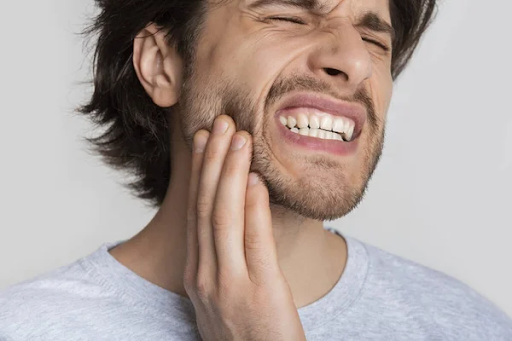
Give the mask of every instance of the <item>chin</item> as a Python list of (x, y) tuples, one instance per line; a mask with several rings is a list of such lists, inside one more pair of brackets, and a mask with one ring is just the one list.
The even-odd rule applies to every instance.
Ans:
[(270, 203), (281, 206), (298, 214), (306, 218), (322, 221), (328, 221), (337, 219), (346, 215), (354, 209), (363, 199), (366, 188), (366, 186), (355, 187), (353, 184), (349, 185), (342, 180), (335, 181), (335, 184), (320, 179), (316, 181), (312, 181), (306, 177), (298, 180), (292, 180), (285, 186), (281, 183), (268, 182), (268, 186), (270, 195)]
[(365, 172), (357, 172), (329, 158), (315, 157), (314, 162), (292, 156), (288, 157), (287, 162), (279, 162), (268, 154), (273, 154), (262, 151), (262, 146), (255, 142), (254, 147), (255, 152), (251, 169), (260, 173), (269, 191), (270, 203), (294, 212), (306, 218), (322, 221), (328, 221), (340, 218), (352, 211), (361, 202), (367, 187), (367, 177), (358, 176), (354, 174), (369, 174)]
[(268, 136), (260, 136), (254, 139), (254, 150), (252, 166), (252, 170), (260, 173), (269, 191), (270, 203), (294, 212), (306, 218), (321, 221), (329, 221), (341, 218), (351, 212), (361, 203), (367, 190), (368, 185), (380, 158), (383, 147), (383, 131), (372, 139), (368, 139), (369, 136), (361, 136), (360, 150), (349, 156), (336, 156), (329, 153), (311, 153), (293, 149), (275, 137), (271, 130), (267, 130)]

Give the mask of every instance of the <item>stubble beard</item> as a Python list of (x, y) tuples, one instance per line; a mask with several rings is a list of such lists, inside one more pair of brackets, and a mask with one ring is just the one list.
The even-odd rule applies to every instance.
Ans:
[[(194, 79), (194, 73), (191, 77), (186, 78), (182, 88), (180, 101), (171, 115), (179, 115), (180, 129), (187, 146), (191, 149), (194, 132), (200, 129), (210, 130), (214, 120), (219, 115), (224, 114), (232, 117), (236, 124), (236, 130), (247, 130), (253, 136), (253, 149), (251, 171), (258, 172), (268, 188), (270, 203), (292, 211), (303, 217), (321, 221), (330, 221), (346, 215), (358, 206), (367, 191), (368, 185), (382, 154), (385, 132), (384, 122), (376, 115), (371, 98), (362, 90), (350, 98), (342, 98), (333, 93), (329, 86), (313, 78), (295, 75), (291, 77), (278, 79), (272, 86), (265, 101), (263, 115), (249, 92), (243, 90), (241, 86), (224, 79), (214, 82), (209, 82), (205, 79)], [(363, 152), (363, 161), (358, 174), (347, 175), (341, 164), (328, 157), (318, 155), (306, 157), (291, 151), (292, 157), (305, 165), (301, 169), (316, 170), (314, 179), (305, 175), (298, 178), (283, 173), (278, 166), (276, 158), (272, 152), (269, 125), (273, 123), (273, 114), (269, 110), (272, 104), (291, 91), (309, 91), (330, 94), (336, 98), (362, 103), (367, 108), (368, 114), (366, 125), (368, 142)]]

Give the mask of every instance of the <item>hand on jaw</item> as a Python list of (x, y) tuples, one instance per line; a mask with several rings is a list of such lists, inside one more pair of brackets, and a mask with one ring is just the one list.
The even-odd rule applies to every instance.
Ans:
[(203, 340), (305, 340), (303, 328), (288, 284), (279, 266), (274, 238), (268, 192), (264, 185), (254, 173), (249, 174), (252, 149), (252, 140), (250, 134), (244, 131), (236, 132), (235, 124), (229, 116), (221, 115), (216, 119), (211, 133), (202, 129), (195, 134), (192, 159), (192, 168), (187, 215), (187, 252), (184, 276), (184, 287), (195, 308), (198, 327)]

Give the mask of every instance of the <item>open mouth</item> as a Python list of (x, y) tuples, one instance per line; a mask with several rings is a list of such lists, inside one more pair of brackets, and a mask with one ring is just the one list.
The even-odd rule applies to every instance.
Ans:
[(351, 142), (357, 137), (355, 131), (356, 123), (351, 119), (347, 117), (331, 115), (313, 108), (296, 108), (279, 113), (279, 121), (292, 132), (301, 135), (327, 140), (337, 140), (347, 142)]
[(276, 117), (283, 126), (293, 133), (321, 140), (335, 140), (350, 143), (357, 139), (361, 134), (366, 118), (366, 111), (364, 107), (358, 104), (338, 100), (318, 94), (310, 93), (299, 93), (284, 100), (281, 104), (276, 113)]

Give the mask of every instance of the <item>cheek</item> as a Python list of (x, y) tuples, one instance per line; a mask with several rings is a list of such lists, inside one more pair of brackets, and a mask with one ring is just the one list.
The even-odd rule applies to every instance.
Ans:
[(378, 116), (384, 119), (386, 118), (390, 103), (393, 89), (393, 83), (390, 75), (384, 74), (377, 72), (372, 77), (370, 81), (370, 94), (374, 102), (376, 112)]
[(207, 73), (211, 77), (227, 79), (232, 81), (236, 84), (243, 84), (256, 91), (263, 91), (266, 86), (270, 87), (272, 83), (294, 59), (299, 57), (307, 44), (306, 38), (294, 36), (270, 29), (242, 34), (226, 31), (226, 35), (210, 38), (204, 42), (198, 54), (198, 68)]
[(391, 82), (392, 83), (387, 83), (383, 84), (382, 96), (381, 101), (381, 108), (378, 110), (381, 110), (383, 119), (384, 118), (385, 120), (387, 117), (388, 112), (392, 95), (393, 87), (393, 83)]

